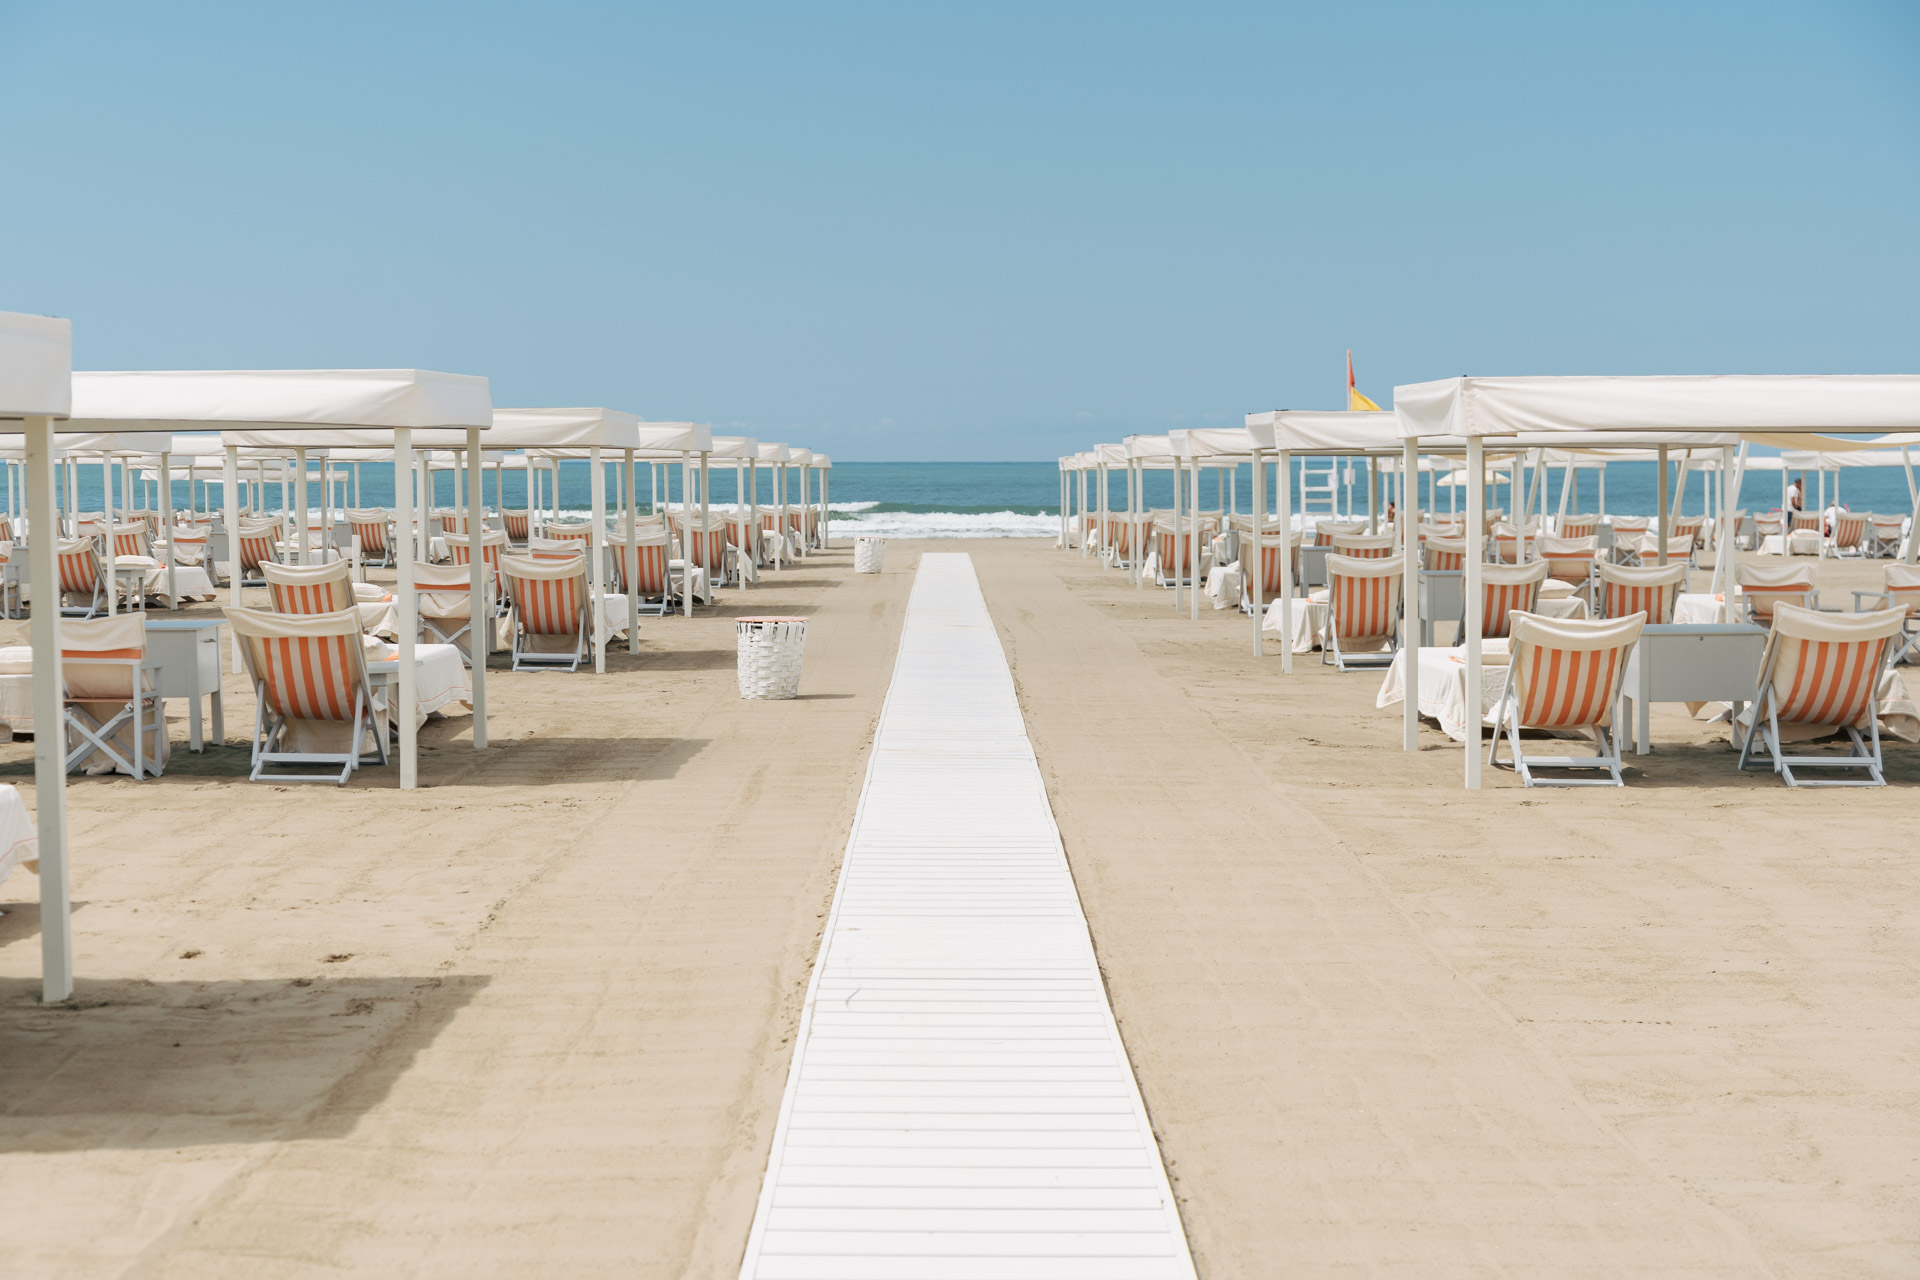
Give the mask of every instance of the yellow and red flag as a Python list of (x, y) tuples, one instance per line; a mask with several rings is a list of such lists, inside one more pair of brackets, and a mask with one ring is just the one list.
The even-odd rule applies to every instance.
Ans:
[(1380, 411), (1380, 406), (1368, 397), (1357, 390), (1350, 348), (1347, 352), (1347, 373), (1348, 407), (1350, 411)]

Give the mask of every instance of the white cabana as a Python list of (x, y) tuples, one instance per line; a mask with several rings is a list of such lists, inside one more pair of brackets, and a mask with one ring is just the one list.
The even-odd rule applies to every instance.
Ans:
[[(1670, 444), (1689, 433), (1735, 433), (1747, 442), (1790, 447), (1827, 432), (1910, 431), (1920, 426), (1920, 375), (1735, 375), (1707, 376), (1453, 378), (1395, 388), (1397, 428), (1412, 446), (1424, 436), (1465, 437), (1470, 488), (1466, 528), (1470, 547), (1484, 534), (1484, 502), (1480, 484), (1486, 439), (1528, 437), (1566, 447), (1647, 439)], [(1483, 681), (1479, 556), (1469, 555), (1466, 562), (1466, 705), (1470, 714), (1479, 708)], [(1466, 754), (1465, 786), (1479, 788), (1483, 774), (1478, 735), (1471, 736)], [(1737, 509), (1740, 479), (1737, 470), (1722, 494), (1722, 518)], [(1910, 524), (1906, 552), (1911, 558), (1917, 534)], [(1665, 546), (1664, 500), (1660, 544)]]
[[(67, 320), (0, 312), (0, 419), (21, 420), (29, 528), (29, 574), (44, 590), (58, 584), (53, 422), (69, 416), (72, 401), (71, 326)], [(35, 674), (31, 694), (36, 726), (34, 760), (39, 861), (40, 928), (43, 972), (42, 995), (47, 1004), (65, 1001), (73, 994), (70, 880), (66, 834), (65, 787), (65, 734), (61, 732), (63, 686), (58, 633), (59, 607), (33, 609), (29, 628)]]
[[(479, 453), (480, 433), (491, 426), (492, 410), (486, 378), (415, 370), (302, 370), (298, 371), (185, 371), (76, 373), (73, 377), (73, 423), (83, 429), (127, 431), (219, 430), (227, 461), (223, 495), (224, 519), (233, 566), (232, 601), (239, 607), (237, 471), (239, 449), (322, 449), (370, 444), (368, 431), (391, 439), (397, 455), (408, 459), (416, 443), (465, 445), (471, 456)], [(397, 560), (400, 627), (397, 679), (401, 788), (417, 786), (416, 666), (417, 599), (413, 590), (411, 543)], [(483, 661), (473, 667), (474, 748), (487, 746)], [(402, 529), (412, 517), (410, 493), (396, 485)], [(473, 583), (474, 599), (481, 597), (482, 578), (476, 566)], [(305, 511), (305, 474), (300, 474), (301, 510)], [(473, 519), (478, 524), (478, 493), (472, 493)]]

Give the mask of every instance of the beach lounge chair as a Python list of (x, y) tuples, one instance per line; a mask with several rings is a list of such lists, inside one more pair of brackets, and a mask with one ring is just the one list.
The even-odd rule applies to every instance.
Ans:
[[(1156, 522), (1153, 527), (1153, 558), (1156, 584), (1163, 587), (1183, 586), (1193, 578), (1191, 543), (1194, 530), (1184, 520), (1177, 534), (1172, 523)], [(1203, 545), (1206, 540), (1203, 532), (1201, 538)]]
[(1496, 523), (1491, 527), (1489, 540), (1494, 562), (1508, 564), (1520, 563), (1521, 549), (1523, 541), (1529, 552), (1536, 554), (1541, 535), (1536, 521), (1529, 521), (1523, 534), (1520, 527), (1505, 523)]
[[(1329, 552), (1326, 558), (1327, 586), (1326, 637), (1322, 652), (1322, 664), (1331, 662), (1341, 671), (1389, 665), (1398, 649), (1403, 562), (1400, 556), (1362, 559)], [(1370, 653), (1367, 646), (1379, 647)]]
[(1544, 535), (1536, 540), (1537, 555), (1548, 567), (1548, 578), (1573, 584), (1579, 589), (1584, 590), (1591, 586), (1597, 558), (1597, 536), (1590, 534), (1583, 536), (1566, 538)]
[[(575, 672), (589, 655), (589, 580), (584, 556), (550, 560), (503, 555), (501, 574), (512, 603), (513, 626), (512, 669), (563, 665)], [(572, 641), (570, 648), (554, 647), (556, 642)]]
[(1897, 555), (1901, 547), (1906, 517), (1897, 515), (1867, 514), (1869, 543), (1868, 554), (1877, 557)]
[(704, 567), (709, 584), (726, 580), (728, 559), (726, 552), (728, 543), (726, 522), (712, 518), (704, 530), (694, 531), (693, 522), (681, 522), (681, 556), (690, 570)]
[(208, 566), (207, 553), (211, 527), (204, 525), (176, 526), (170, 531), (168, 541), (175, 564), (185, 566)]
[(1766, 514), (1755, 516), (1755, 529), (1756, 537), (1762, 539), (1783, 534), (1785, 527), (1785, 514), (1777, 510)]
[[(416, 565), (414, 584), (418, 599), (416, 615), (419, 627), (418, 638), (428, 643), (453, 645), (459, 650), (463, 663), (472, 668), (472, 637), (471, 572), (468, 563), (440, 565)], [(492, 620), (498, 612), (494, 574), (490, 571), (486, 577), (481, 617)], [(488, 653), (495, 648), (495, 635), (490, 631), (486, 633)]]
[(390, 513), (383, 509), (348, 509), (345, 513), (354, 538), (358, 544), (360, 562), (364, 565), (392, 566), (393, 561)]
[(1836, 513), (1831, 529), (1823, 539), (1820, 556), (1838, 558), (1849, 557), (1864, 558), (1867, 553), (1869, 522), (1865, 514), (1842, 511)]
[(1424, 542), (1425, 569), (1435, 572), (1459, 572), (1464, 570), (1466, 557), (1467, 544), (1464, 538), (1457, 539), (1448, 537), (1432, 536)]
[(1735, 564), (1734, 580), (1745, 621), (1766, 627), (1772, 624), (1775, 607), (1783, 603), (1809, 609), (1817, 608), (1819, 602), (1811, 566), (1792, 565)]
[(531, 559), (547, 561), (559, 561), (579, 558), (583, 563), (590, 544), (583, 540), (571, 538), (556, 539), (534, 536), (529, 539), (526, 555)]
[[(1502, 731), (1507, 732), (1514, 767), (1525, 785), (1622, 785), (1620, 739), (1614, 726), (1626, 664), (1645, 622), (1638, 614), (1607, 621), (1559, 620), (1522, 612), (1512, 615), (1510, 658), (1506, 685), (1495, 708), (1494, 730), (1488, 752), (1488, 765), (1497, 764)], [(1593, 756), (1528, 756), (1523, 749), (1521, 732), (1527, 729), (1590, 735), (1596, 749)], [(1534, 769), (1606, 770), (1607, 778), (1535, 777)]]
[[(1636, 566), (1657, 565), (1659, 557), (1659, 540), (1657, 534), (1647, 534), (1631, 540), (1623, 546), (1616, 541), (1616, 552), (1622, 554), (1619, 563)], [(1668, 564), (1679, 563), (1691, 566), (1694, 552), (1695, 534), (1670, 535), (1667, 545)]]
[[(107, 582), (98, 544), (91, 538), (81, 537), (73, 540), (61, 540), (56, 543), (57, 570), (61, 616), (91, 618), (107, 608)], [(70, 600), (85, 600), (85, 605), (69, 604)]]
[(1396, 554), (1398, 547), (1398, 539), (1390, 534), (1372, 536), (1361, 534), (1337, 534), (1332, 539), (1333, 553), (1360, 559), (1374, 559), (1385, 558)]
[(357, 602), (347, 561), (334, 561), (323, 564), (289, 566), (265, 561), (260, 567), (268, 589), (271, 609), (277, 613), (289, 615), (315, 615), (335, 613), (355, 607)]
[(243, 521), (240, 526), (238, 561), (241, 586), (264, 586), (266, 581), (260, 570), (262, 565), (276, 562), (278, 557), (280, 526), (278, 522), (271, 521), (251, 525)]
[(1620, 554), (1628, 544), (1636, 542), (1640, 536), (1647, 533), (1652, 523), (1651, 518), (1640, 516), (1613, 516), (1609, 523), (1614, 539), (1616, 555)]
[[(1903, 633), (1905, 609), (1892, 609), (1856, 614), (1824, 613), (1784, 604), (1776, 606), (1742, 743), (1738, 767), (1744, 771), (1755, 752), (1756, 741), (1767, 751), (1774, 769), (1790, 785), (1885, 785), (1877, 708), (1880, 681), (1890, 647)], [(1830, 735), (1844, 731), (1851, 746), (1846, 755), (1785, 755), (1782, 743)], [(1796, 778), (1795, 770), (1865, 770), (1867, 777)]]
[(1510, 617), (1514, 612), (1533, 613), (1537, 609), (1541, 585), (1548, 575), (1548, 566), (1544, 561), (1536, 560), (1522, 565), (1488, 564), (1482, 567), (1482, 634), (1484, 638), (1505, 638), (1509, 633)]
[(1883, 568), (1883, 591), (1878, 593), (1857, 591), (1853, 593), (1855, 612), (1867, 611), (1865, 601), (1872, 600), (1876, 609), (1898, 608), (1906, 611), (1905, 640), (1889, 659), (1889, 665), (1903, 662), (1920, 651), (1920, 565), (1894, 563)]
[[(344, 785), (354, 770), (369, 759), (387, 760), (386, 734), (369, 676), (359, 614), (352, 609), (326, 614), (299, 616), (229, 608), (225, 612), (256, 695), (256, 719), (251, 740), (251, 779), (281, 782), (321, 781)], [(338, 772), (268, 773), (270, 767), (338, 766)]]
[(529, 510), (525, 509), (516, 510), (502, 509), (502, 517), (503, 527), (509, 546), (516, 548), (524, 548), (531, 535), (531, 518)]
[(1669, 535), (1672, 539), (1687, 538), (1689, 545), (1689, 553), (1700, 541), (1700, 535), (1706, 521), (1706, 515), (1684, 516), (1672, 522)]
[[(508, 536), (504, 531), (487, 530), (482, 533), (482, 556), (490, 571), (497, 576), (499, 571), (501, 557), (507, 546)], [(450, 533), (443, 536), (453, 565), (463, 567), (470, 563), (471, 551), (471, 539), (463, 534)]]
[(1337, 536), (1364, 534), (1366, 526), (1364, 522), (1347, 522), (1321, 521), (1316, 524), (1314, 545), (1331, 548)]
[(63, 682), (63, 717), (67, 733), (66, 771), (71, 773), (97, 758), (100, 762), (88, 772), (125, 772), (137, 780), (162, 774), (168, 754), (163, 701), (158, 689), (159, 664), (145, 658), (145, 620), (138, 612), (115, 617), (58, 623)]
[(671, 591), (668, 584), (668, 563), (670, 556), (670, 538), (663, 528), (652, 532), (643, 530), (627, 541), (617, 541), (614, 545), (614, 568), (611, 593), (623, 596), (627, 594), (629, 572), (633, 574), (634, 590), (640, 610), (663, 617), (671, 605)]
[(1602, 563), (1598, 566), (1599, 594), (1597, 613), (1604, 619), (1618, 620), (1640, 613), (1648, 624), (1663, 625), (1671, 623), (1677, 595), (1686, 582), (1689, 568), (1683, 563), (1634, 567)]
[[(1261, 534), (1259, 542), (1261, 581), (1261, 596), (1263, 606), (1282, 597), (1283, 591), (1281, 535), (1276, 531)], [(1287, 537), (1291, 548), (1290, 561), (1297, 590), (1301, 580), (1301, 560), (1299, 552), (1302, 542), (1302, 534), (1294, 533)], [(1242, 607), (1251, 612), (1252, 604), (1251, 594), (1243, 588)], [(1250, 544), (1250, 538), (1242, 538), (1242, 565), (1246, 559), (1245, 550)], [(1299, 607), (1306, 608), (1304, 600)]]
[(1600, 522), (1597, 514), (1571, 514), (1558, 521), (1556, 536), (1567, 540), (1597, 537)]

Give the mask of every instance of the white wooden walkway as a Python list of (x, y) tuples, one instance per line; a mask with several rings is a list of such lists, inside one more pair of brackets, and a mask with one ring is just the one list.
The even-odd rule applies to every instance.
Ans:
[(966, 554), (923, 556), (826, 934), (812, 976), (764, 1184), (741, 1272), (745, 1280), (988, 1280), (1191, 1278), (1194, 1273), (1162, 1164), (1101, 983), (1087, 929), (1016, 700), (1014, 684)]

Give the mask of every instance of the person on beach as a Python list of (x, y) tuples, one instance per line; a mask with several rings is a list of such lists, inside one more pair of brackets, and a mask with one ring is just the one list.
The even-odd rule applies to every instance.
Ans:
[(1804, 510), (1802, 483), (1800, 477), (1794, 477), (1789, 484), (1786, 497), (1787, 509), (1791, 512), (1798, 512)]

